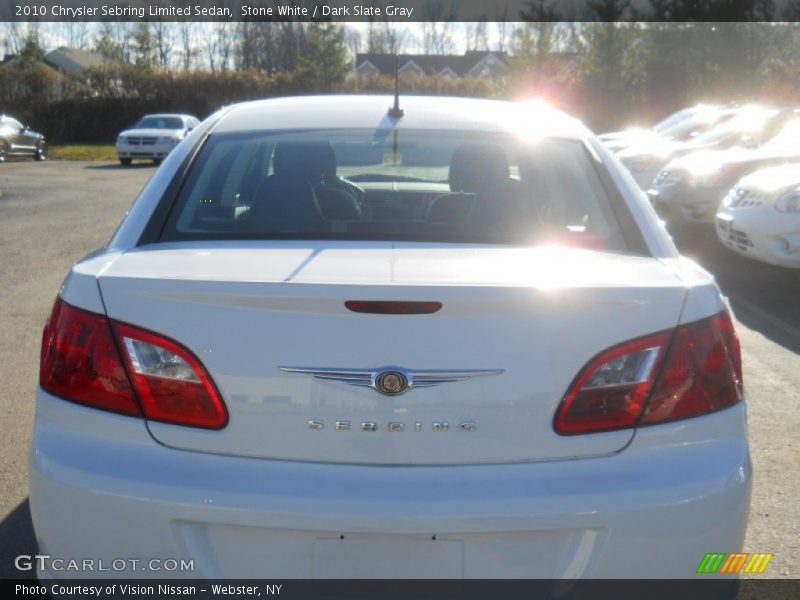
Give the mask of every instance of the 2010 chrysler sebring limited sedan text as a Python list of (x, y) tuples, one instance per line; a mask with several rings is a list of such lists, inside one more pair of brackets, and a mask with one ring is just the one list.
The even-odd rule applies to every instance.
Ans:
[[(67, 559), (193, 559), (193, 577), (536, 577), (691, 577), (706, 552), (740, 550), (745, 532), (751, 484), (739, 346), (720, 292), (706, 271), (680, 257), (632, 179), (581, 124), (543, 105), (443, 98), (401, 98), (404, 115), (387, 111), (391, 98), (362, 96), (277, 99), (227, 107), (193, 130), (148, 183), (108, 245), (75, 265), (64, 282), (44, 332), (34, 437), (30, 459), (30, 504), (41, 553)], [(103, 576), (165, 575), (132, 568)], [(88, 574), (41, 569), (40, 577)]]

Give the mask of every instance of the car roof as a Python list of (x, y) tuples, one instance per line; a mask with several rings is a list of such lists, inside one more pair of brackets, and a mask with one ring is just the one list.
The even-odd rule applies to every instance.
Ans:
[(197, 118), (192, 115), (187, 114), (183, 113), (150, 113), (142, 116), (140, 119), (149, 117), (162, 118), (169, 118), (173, 117), (184, 118), (191, 118), (193, 119)]
[(515, 102), (465, 98), (400, 95), (400, 104), (405, 116), (396, 120), (387, 116), (395, 98), (390, 95), (317, 95), (319, 96), (285, 97), (247, 102), (231, 106), (215, 127), (214, 133), (232, 133), (259, 130), (314, 129), (354, 129), (391, 128), (411, 130), (431, 130), (476, 131), (525, 134), (546, 137), (582, 138), (589, 134), (588, 130), (577, 120), (541, 102)]

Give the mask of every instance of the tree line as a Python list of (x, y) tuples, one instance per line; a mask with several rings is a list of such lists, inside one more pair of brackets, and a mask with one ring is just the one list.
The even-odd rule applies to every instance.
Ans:
[[(357, 76), (352, 67), (357, 52), (450, 54), (474, 49), (507, 53), (508, 74), (494, 79), (454, 79), (433, 75), (403, 75), (401, 88), (407, 92), (508, 98), (541, 97), (584, 118), (594, 129), (607, 129), (636, 121), (645, 122), (696, 101), (800, 103), (800, 0), (783, 3), (780, 14), (771, 0), (706, 0), (648, 0), (651, 16), (662, 21), (638, 21), (631, 0), (588, 0), (588, 15), (567, 14), (556, 0), (528, 0), (518, 22), (507, 22), (508, 15), (489, 15), (484, 22), (454, 23), (452, 5), (439, 0), (429, 3), (429, 21), (411, 27), (377, 20), (358, 28), (336, 23), (258, 22), (226, 23), (153, 22), (113, 23), (4, 24), (6, 51), (20, 58), (14, 71), (0, 69), (0, 102), (6, 111), (18, 110), (30, 122), (43, 119), (59, 139), (93, 139), (144, 111), (183, 110), (202, 116), (227, 103), (259, 97), (336, 91), (359, 93), (392, 91), (390, 78)], [(41, 67), (45, 49), (62, 44), (99, 53), (104, 58), (102, 66), (90, 69), (83, 81), (61, 83), (55, 96), (51, 72)], [(731, 6), (741, 13), (742, 22), (716, 22), (708, 19), (731, 17)], [(703, 21), (681, 20), (697, 17), (697, 10), (705, 11)], [(785, 18), (786, 22), (755, 22), (751, 20)], [(602, 20), (580, 22), (577, 17)], [(72, 115), (65, 123), (56, 120)]]

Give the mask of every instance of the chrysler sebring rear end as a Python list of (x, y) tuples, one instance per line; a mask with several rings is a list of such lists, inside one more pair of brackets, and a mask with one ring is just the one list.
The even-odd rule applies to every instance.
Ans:
[[(193, 570), (168, 575), (212, 577), (538, 577), (691, 577), (706, 552), (740, 550), (745, 532), (751, 483), (738, 341), (719, 291), (709, 275), (679, 255), (628, 175), (581, 124), (544, 106), (471, 100), (404, 97), (402, 118), (387, 116), (388, 98), (362, 96), (271, 100), (225, 108), (194, 131), (150, 181), (107, 246), (75, 264), (60, 291), (44, 333), (30, 469), (30, 503), (40, 551), (54, 557), (192, 561)], [(126, 568), (103, 575), (164, 576)], [(40, 576), (88, 575), (41, 570)]]

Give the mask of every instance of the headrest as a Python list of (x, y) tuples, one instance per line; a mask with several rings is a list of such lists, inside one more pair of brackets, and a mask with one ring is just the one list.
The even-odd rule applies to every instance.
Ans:
[(451, 158), (449, 177), (450, 189), (454, 192), (478, 193), (509, 178), (509, 167), (505, 153), (500, 146), (492, 144), (471, 144), (458, 147), (454, 152)]
[(302, 178), (312, 184), (318, 183), (324, 179), (333, 179), (336, 175), (336, 160), (334, 150), (329, 142), (321, 141), (289, 141), (276, 144), (273, 157), (273, 166), (275, 174)]

